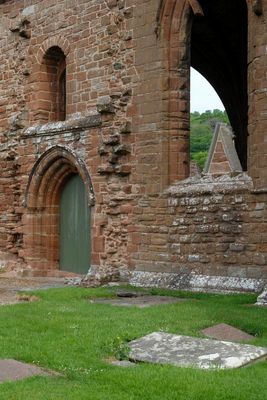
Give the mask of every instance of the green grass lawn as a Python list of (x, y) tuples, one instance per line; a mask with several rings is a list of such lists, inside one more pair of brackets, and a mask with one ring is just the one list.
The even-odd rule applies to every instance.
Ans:
[(0, 400), (55, 400), (59, 399), (76, 400), (90, 399), (95, 400), (173, 400), (178, 399), (193, 400), (223, 400), (227, 399), (242, 400), (267, 399), (267, 361), (239, 369), (224, 371), (211, 371), (181, 368), (170, 366), (139, 364), (133, 368), (124, 368), (111, 365), (105, 360), (116, 355), (124, 355), (127, 341), (155, 331), (161, 331), (196, 336), (201, 336), (199, 330), (220, 322), (228, 323), (255, 335), (255, 340), (249, 343), (267, 347), (267, 309), (252, 306), (256, 299), (255, 295), (222, 295), (173, 292), (153, 289), (151, 293), (187, 297), (188, 301), (170, 305), (164, 305), (141, 309), (119, 307), (90, 303), (90, 297), (112, 296), (116, 289), (96, 289), (66, 288), (35, 292), (40, 298), (39, 302), (0, 307), (0, 358), (12, 358), (50, 368), (62, 373), (62, 376), (50, 377), (36, 377), (20, 381), (0, 385)]

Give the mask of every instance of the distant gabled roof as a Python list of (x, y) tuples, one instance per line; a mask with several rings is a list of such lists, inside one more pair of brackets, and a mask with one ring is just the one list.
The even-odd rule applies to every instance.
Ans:
[[(231, 172), (241, 172), (242, 168), (235, 148), (234, 139), (234, 135), (232, 131), (231, 127), (226, 124), (222, 123), (217, 123), (215, 129), (212, 141), (209, 150), (208, 156), (203, 172), (217, 174)], [(220, 157), (217, 155), (220, 154)]]

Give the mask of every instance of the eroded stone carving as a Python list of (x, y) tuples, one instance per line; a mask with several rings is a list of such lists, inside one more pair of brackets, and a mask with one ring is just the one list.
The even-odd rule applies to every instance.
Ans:
[(204, 14), (203, 10), (201, 6), (197, 0), (188, 0), (188, 2), (193, 11), (195, 15), (195, 16), (199, 17), (203, 17), (204, 15)]

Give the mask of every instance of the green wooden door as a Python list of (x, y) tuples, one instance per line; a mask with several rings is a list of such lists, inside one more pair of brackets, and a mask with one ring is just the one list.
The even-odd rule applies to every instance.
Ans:
[(90, 266), (90, 209), (88, 205), (84, 183), (78, 174), (71, 177), (64, 187), (61, 195), (60, 206), (60, 270), (69, 271), (81, 274), (87, 273)]

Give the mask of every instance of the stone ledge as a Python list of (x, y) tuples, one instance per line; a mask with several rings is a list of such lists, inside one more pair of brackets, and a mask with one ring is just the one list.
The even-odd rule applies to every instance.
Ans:
[(22, 137), (25, 138), (36, 136), (43, 136), (64, 133), (64, 132), (81, 131), (90, 128), (97, 127), (101, 125), (101, 117), (99, 114), (89, 115), (89, 116), (72, 119), (64, 121), (53, 122), (45, 124), (33, 126), (26, 129), (22, 132)]
[(173, 273), (159, 273), (139, 271), (133, 271), (131, 275), (129, 282), (131, 285), (139, 287), (158, 287), (172, 289), (179, 289), (195, 291), (229, 292), (261, 292), (266, 284), (266, 280), (264, 279), (245, 278), (221, 276), (209, 276), (193, 274)]
[(253, 183), (251, 178), (245, 173), (229, 174), (225, 175), (215, 176), (208, 174), (204, 175), (200, 177), (191, 177), (185, 180), (177, 182), (169, 187), (165, 192), (165, 193), (174, 197), (180, 197), (182, 196), (210, 194), (219, 193), (225, 194), (228, 193), (233, 193), (248, 192), (253, 190)]

